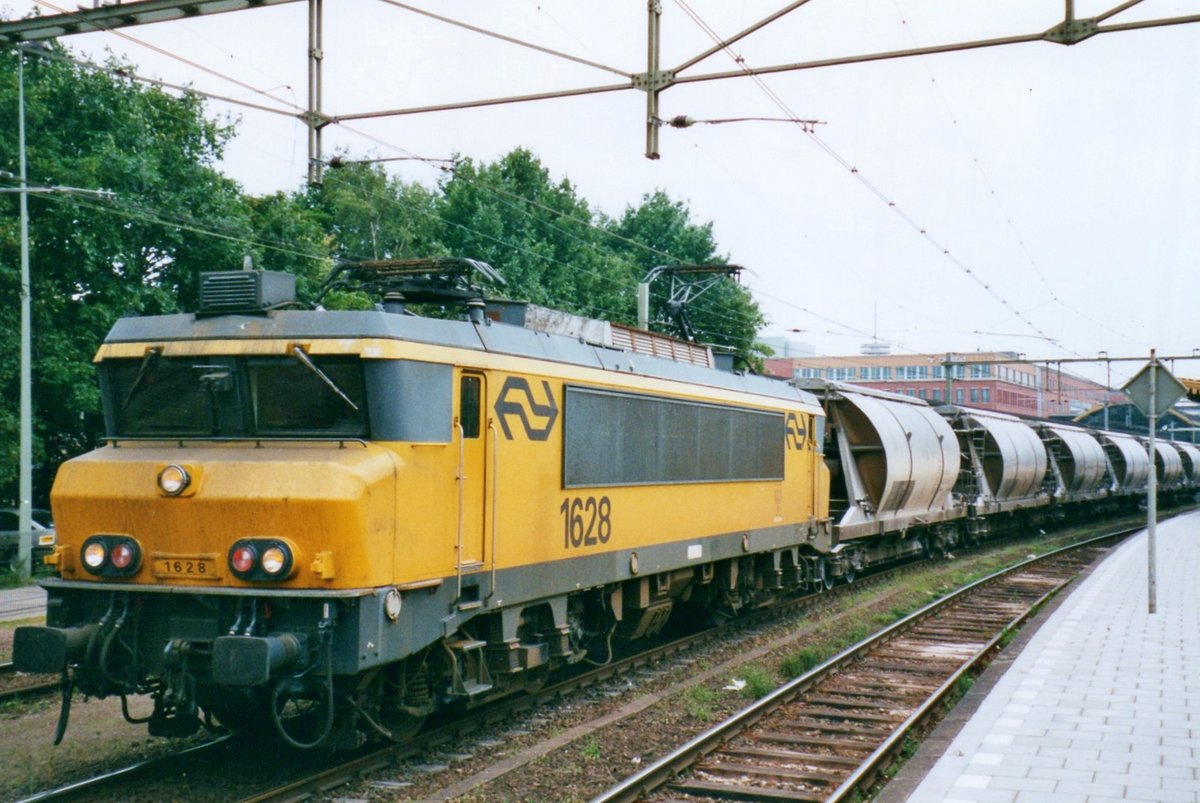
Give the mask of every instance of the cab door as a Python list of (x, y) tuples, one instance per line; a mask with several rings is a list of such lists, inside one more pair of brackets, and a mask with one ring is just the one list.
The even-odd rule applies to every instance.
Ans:
[(454, 435), (459, 452), (459, 505), (458, 562), (461, 568), (475, 568), (484, 562), (485, 529), (488, 513), (488, 474), (487, 470), (488, 450), (487, 430), (485, 425), (486, 399), (486, 379), (482, 373), (463, 371), (459, 375), (456, 390), (456, 413)]

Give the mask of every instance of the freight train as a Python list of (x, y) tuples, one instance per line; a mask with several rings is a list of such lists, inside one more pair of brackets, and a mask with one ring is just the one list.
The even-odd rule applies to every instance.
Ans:
[(105, 445), (62, 465), (51, 495), (59, 542), (49, 558), (47, 625), (17, 628), (13, 662), (22, 671), (62, 673), (65, 694), (56, 741), (63, 738), (73, 690), (93, 697), (150, 695), (149, 731), (182, 737), (203, 726), (271, 730), (295, 748), (349, 748), (371, 738), (404, 739), (434, 712), (538, 687), (560, 666), (610, 660), (615, 642), (653, 636), (674, 617), (732, 615), (797, 591), (826, 588), (876, 564), (945, 550), (1032, 517), (1135, 503), (1154, 469), (1166, 494), (1200, 488), (1200, 450), (1159, 443), (1152, 468), (1146, 449), (1132, 437), (962, 408), (932, 408), (914, 399), (821, 381), (801, 385), (716, 368), (709, 348), (521, 304), (484, 303), (471, 277), (491, 270), (480, 262), (447, 259), (366, 265), (338, 275), (342, 288), (379, 292), (402, 288), (408, 302), (466, 300), (467, 314), (455, 320), (416, 316), (392, 293), (372, 311), (295, 308), (293, 277), (252, 270), (203, 274), (197, 313), (121, 318), (96, 354), (106, 431)]

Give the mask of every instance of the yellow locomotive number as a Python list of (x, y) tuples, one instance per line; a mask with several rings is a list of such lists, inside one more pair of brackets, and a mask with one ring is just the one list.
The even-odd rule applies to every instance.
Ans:
[(564, 548), (578, 548), (600, 544), (606, 544), (612, 536), (611, 503), (609, 497), (603, 496), (598, 499), (594, 497), (577, 497), (564, 499), (559, 510), (563, 517)]

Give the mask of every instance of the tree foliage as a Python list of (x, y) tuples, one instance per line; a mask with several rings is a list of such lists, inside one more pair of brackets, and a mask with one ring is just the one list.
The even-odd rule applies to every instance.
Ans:
[[(116, 318), (122, 315), (167, 312), (194, 304), (198, 271), (239, 263), (243, 249), (237, 242), (251, 234), (250, 217), (239, 187), (212, 167), (233, 129), (206, 118), (200, 101), (193, 96), (173, 97), (106, 73), (83, 69), (63, 60), (27, 57), (24, 70), (28, 184), (32, 187), (74, 187), (112, 190), (111, 202), (68, 190), (28, 195), (34, 375), (36, 485), (42, 497), (58, 461), (91, 447), (100, 433), (97, 425), (98, 393), (90, 358)], [(20, 293), (18, 196), (7, 192), (0, 199), (0, 292), (8, 302), (0, 305), (0, 330), (6, 342), (0, 353), (0, 380), (6, 401), (18, 399)], [(0, 53), (0, 168), (18, 174), (18, 50)], [(16, 444), (16, 403), (6, 403), (0, 431), (4, 444)], [(0, 486), (15, 488), (16, 446), (0, 465)]]
[[(493, 294), (625, 323), (636, 321), (636, 283), (659, 264), (724, 264), (709, 223), (694, 223), (688, 206), (659, 190), (613, 220), (592, 207), (566, 178), (556, 179), (532, 152), (519, 148), (490, 164), (462, 158), (432, 187), (390, 176), (379, 165), (342, 161), (318, 187), (253, 197), (214, 167), (234, 127), (206, 116), (201, 100), (145, 88), (117, 74), (83, 69), (64, 59), (26, 58), (25, 70), (29, 186), (102, 188), (115, 194), (111, 201), (69, 191), (29, 195), (33, 303), (36, 496), (43, 503), (58, 462), (91, 447), (103, 435), (91, 356), (116, 318), (126, 314), (155, 314), (195, 308), (199, 272), (239, 268), (248, 255), (256, 267), (295, 273), (302, 297), (312, 298), (334, 264), (364, 260), (453, 255), (485, 260), (499, 270), (508, 283)], [(0, 502), (16, 498), (19, 295), (19, 235), (16, 193), (0, 193), (0, 310), (0, 392)], [(703, 341), (732, 348), (745, 362), (753, 362), (752, 342), (763, 316), (744, 288), (727, 281), (701, 297), (690, 313)], [(17, 54), (11, 50), (0, 55), (0, 169), (17, 174)], [(326, 306), (364, 307), (372, 300), (348, 292), (325, 300)]]

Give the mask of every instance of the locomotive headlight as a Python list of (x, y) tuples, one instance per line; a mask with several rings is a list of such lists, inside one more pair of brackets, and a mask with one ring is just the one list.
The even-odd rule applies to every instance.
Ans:
[(264, 551), (261, 561), (262, 569), (268, 574), (272, 576), (278, 576), (285, 568), (289, 562), (288, 557), (283, 547), (277, 545), (270, 547)]
[(82, 563), (89, 573), (110, 578), (131, 576), (140, 569), (142, 552), (138, 542), (132, 536), (121, 534), (97, 534), (86, 539), (81, 550)]
[(107, 551), (103, 542), (98, 540), (90, 540), (84, 547), (82, 555), (83, 561), (89, 570), (95, 571), (100, 569), (105, 563), (107, 556)]
[(157, 482), (163, 493), (169, 496), (178, 496), (190, 486), (191, 478), (188, 472), (181, 466), (173, 464), (165, 467), (158, 473)]
[(233, 544), (228, 555), (229, 568), (239, 579), (247, 581), (279, 581), (287, 579), (292, 573), (296, 559), (295, 548), (285, 539), (274, 537), (241, 539)]
[(123, 542), (118, 544), (112, 549), (111, 558), (112, 565), (116, 568), (122, 570), (126, 570), (134, 563), (135, 553), (133, 546), (127, 542)]
[(232, 552), (230, 558), (230, 564), (236, 574), (248, 574), (254, 569), (257, 563), (257, 554), (253, 547), (247, 544), (243, 544), (235, 548)]

